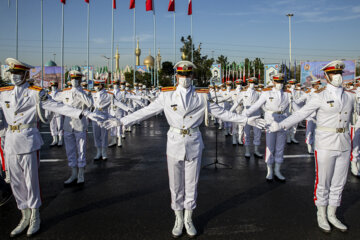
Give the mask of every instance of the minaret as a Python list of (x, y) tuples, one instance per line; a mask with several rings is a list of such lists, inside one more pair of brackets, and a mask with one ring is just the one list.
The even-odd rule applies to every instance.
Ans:
[(115, 72), (118, 72), (119, 70), (119, 63), (120, 55), (118, 49), (118, 48), (117, 46), (115, 57), (116, 62), (115, 65), (116, 69)]
[(160, 70), (161, 70), (161, 66), (162, 68), (161, 64), (161, 60), (162, 58), (160, 54), (160, 49), (159, 47), (158, 54), (156, 57), (156, 61), (157, 69)]
[(140, 61), (141, 49), (139, 47), (139, 40), (137, 40), (137, 47), (135, 51), (136, 59), (136, 65), (139, 66), (140, 65)]
[(187, 57), (184, 51), (183, 50), (181, 58), (182, 60), (186, 60)]

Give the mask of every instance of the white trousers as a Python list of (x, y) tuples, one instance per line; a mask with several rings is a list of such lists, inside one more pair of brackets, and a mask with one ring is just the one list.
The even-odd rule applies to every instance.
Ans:
[(110, 135), (113, 137), (121, 137), (122, 135), (122, 125), (118, 127), (114, 127), (110, 129)]
[(188, 161), (180, 160), (169, 157), (167, 159), (170, 191), (171, 193), (171, 208), (174, 210), (182, 210), (184, 209), (191, 210), (196, 208), (197, 188), (198, 181), (201, 167), (201, 155), (192, 161)]
[(315, 152), (315, 161), (316, 173), (314, 193), (314, 201), (316, 206), (328, 206), (328, 205), (337, 207), (340, 206), (342, 194), (347, 178), (348, 171), (349, 167), (350, 150), (342, 152), (340, 151), (335, 151), (316, 149)]
[(55, 116), (51, 119), (50, 124), (50, 131), (52, 136), (62, 136), (63, 134), (63, 127), (64, 117), (62, 116)]
[(12, 154), (6, 153), (7, 163), (9, 163), (9, 170), (11, 183), (10, 183), (12, 190), (14, 196), (17, 203), (18, 208), (21, 210), (28, 208), (38, 208), (42, 205), (40, 189), (38, 172), (39, 164), (39, 151), (35, 151), (27, 154)]
[(250, 142), (250, 134), (251, 128), (253, 129), (254, 139), (253, 138), (253, 143), (255, 146), (259, 146), (260, 144), (261, 133), (261, 129), (258, 128), (250, 125), (248, 124), (246, 124), (244, 128), (244, 137), (245, 141), (244, 145), (247, 146), (251, 145)]
[(232, 134), (235, 135), (233, 134), (238, 134), (238, 140), (239, 142), (243, 142), (245, 141), (244, 138), (244, 125), (241, 125), (236, 123), (232, 123)]
[(315, 133), (316, 124), (315, 122), (311, 120), (307, 120), (306, 123), (306, 136), (305, 143), (308, 144), (312, 144), (314, 143)]
[(265, 157), (265, 161), (267, 165), (271, 165), (275, 162), (280, 163), (284, 162), (283, 161), (284, 148), (286, 143), (286, 136), (287, 132), (283, 130), (281, 130), (277, 132), (266, 132), (266, 146)]
[(96, 148), (106, 148), (108, 145), (108, 130), (105, 128), (100, 127), (98, 123), (93, 121), (92, 122), (93, 129), (94, 143)]
[(351, 137), (352, 149), (351, 153), (350, 160), (353, 161), (357, 162), (359, 160), (360, 142), (360, 128), (359, 128), (352, 126), (351, 127), (351, 131), (350, 133)]
[(68, 160), (68, 166), (71, 167), (85, 167), (86, 165), (86, 151), (87, 135), (86, 131), (80, 132), (79, 131), (69, 132), (65, 131), (64, 136), (65, 147)]

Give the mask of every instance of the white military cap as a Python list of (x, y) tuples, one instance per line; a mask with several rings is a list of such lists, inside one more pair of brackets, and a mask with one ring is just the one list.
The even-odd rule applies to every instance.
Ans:
[(141, 86), (143, 87), (141, 88), (146, 89), (146, 85), (145, 84)]
[(72, 70), (69, 72), (70, 76), (71, 79), (76, 78), (81, 78), (83, 75), (80, 71), (76, 70)]
[(18, 60), (13, 58), (7, 58), (5, 61), (5, 62), (9, 67), (10, 68), (6, 71), (12, 72), (19, 71), (27, 71), (32, 68), (34, 68), (33, 66), (29, 65)]
[(279, 74), (272, 75), (271, 78), (273, 81), (284, 81), (284, 79), (285, 75), (282, 73), (277, 73)]
[(192, 62), (188, 61), (179, 61), (179, 62), (175, 64), (174, 68), (174, 70), (175, 68), (178, 73), (191, 73), (196, 67)]
[(321, 80), (319, 79), (315, 79), (317, 80), (312, 80), (311, 83), (313, 85), (317, 84), (321, 84)]
[(323, 70), (325, 72), (339, 71), (343, 71), (345, 69), (345, 65), (343, 61), (338, 60), (334, 60), (336, 61), (333, 61), (324, 66), (321, 70)]

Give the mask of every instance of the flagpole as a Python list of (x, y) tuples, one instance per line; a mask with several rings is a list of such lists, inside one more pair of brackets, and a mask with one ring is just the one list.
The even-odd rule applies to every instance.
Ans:
[(64, 81), (64, 4), (62, 4), (62, 32), (61, 49), (61, 67), (62, 65), (61, 72), (61, 89), (63, 89)]
[(134, 56), (133, 54), (134, 60), (134, 64), (133, 79), (133, 83), (136, 83), (136, 74), (135, 76), (136, 68), (136, 59), (135, 55), (136, 49), (136, 7), (134, 7), (134, 30), (133, 28), (134, 34), (134, 54), (133, 52)]
[[(176, 18), (175, 5), (175, 1), (174, 4), (174, 15), (173, 13), (174, 17), (174, 66), (176, 63)], [(174, 74), (173, 81), (175, 87), (176, 82), (175, 69), (174, 72)]]
[(193, 57), (193, 45), (194, 41), (193, 36), (193, 16), (191, 13), (191, 37), (192, 41), (191, 48), (191, 62), (195, 61), (194, 60)]
[(87, 32), (87, 83), (89, 86), (89, 77), (90, 71), (89, 64), (90, 66), (89, 61), (89, 44), (90, 36), (89, 38), (90, 32), (90, 0), (88, 3), (88, 17), (87, 22), (88, 26), (86, 27), (88, 27)]
[(43, 89), (43, 83), (44, 77), (43, 79), (44, 63), (44, 55), (43, 38), (43, 0), (41, 0), (41, 86)]
[(16, 0), (16, 59), (18, 59), (18, 0)]
[[(110, 83), (111, 82), (114, 80), (113, 75), (113, 61), (114, 55), (113, 57), (114, 51), (114, 9), (112, 6), (112, 33), (111, 48), (111, 79)], [(109, 81), (109, 77), (108, 80)], [(109, 84), (109, 82), (107, 83)]]
[(157, 73), (157, 64), (156, 47), (156, 23), (155, 6), (155, 0), (153, 0), (153, 13), (154, 29), (154, 60), (155, 58), (154, 67), (154, 74), (153, 85), (156, 86), (156, 81), (157, 77), (156, 79)]

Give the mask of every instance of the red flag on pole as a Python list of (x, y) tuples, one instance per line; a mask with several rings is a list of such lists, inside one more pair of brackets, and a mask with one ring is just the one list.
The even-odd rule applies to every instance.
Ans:
[(86, 3), (89, 3), (89, 0), (85, 0)]
[(113, 9), (116, 9), (116, 0), (113, 0)]
[(146, 0), (146, 11), (153, 11), (153, 5), (152, 0)]
[(66, 4), (66, 0), (59, 0), (62, 2), (60, 3)]
[(188, 15), (192, 15), (192, 0), (189, 0), (188, 9)]
[(168, 11), (175, 11), (175, 0), (170, 0), (169, 2)]
[(129, 9), (134, 9), (135, 7), (135, 0), (130, 0), (130, 5)]

